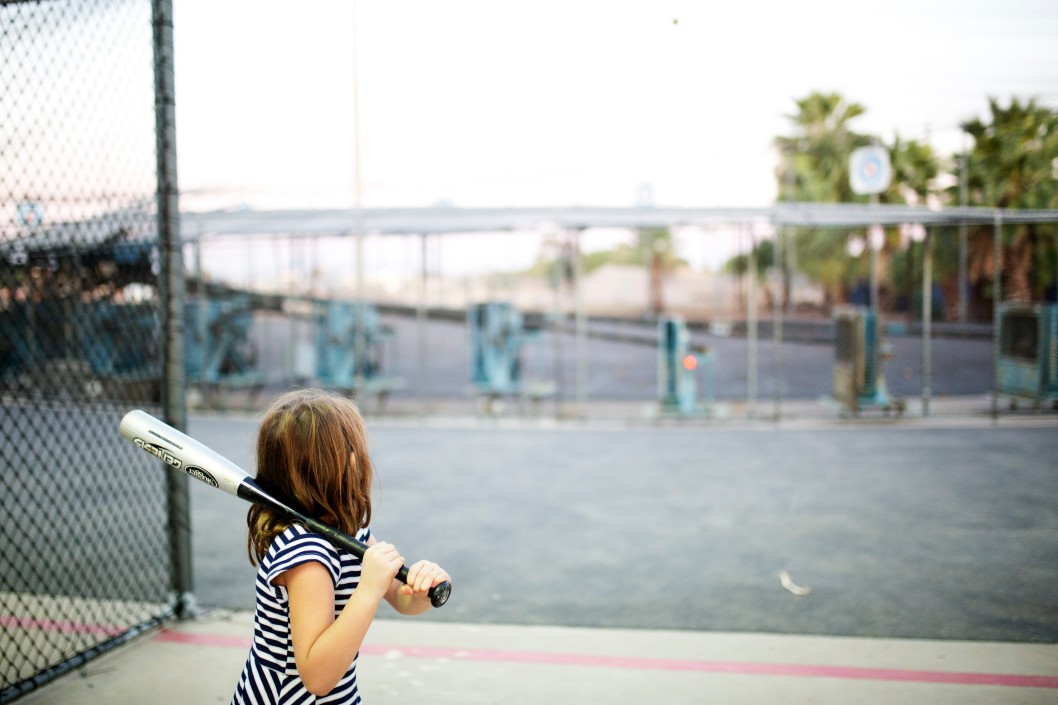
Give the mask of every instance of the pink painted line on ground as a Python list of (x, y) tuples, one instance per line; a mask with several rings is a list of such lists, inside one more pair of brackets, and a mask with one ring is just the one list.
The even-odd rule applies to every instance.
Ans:
[(195, 633), (175, 631), (163, 628), (153, 640), (163, 642), (218, 647), (249, 648), (253, 639), (249, 637), (202, 633)]
[(90, 624), (61, 620), (42, 619), (4, 615), (0, 615), (0, 627), (36, 630), (73, 634), (88, 634), (104, 636), (113, 636), (123, 633), (127, 628), (114, 626)]
[[(360, 652), (365, 655), (504, 663), (613, 668), (629, 670), (677, 671), (724, 674), (774, 676), (944, 684), (1058, 689), (1058, 676), (1049, 676), (854, 667), (844, 666), (666, 659), (526, 651), (440, 647), (365, 645)], [(159, 641), (207, 646), (249, 648), (251, 638), (208, 634), (198, 634), (163, 630), (155, 639)]]

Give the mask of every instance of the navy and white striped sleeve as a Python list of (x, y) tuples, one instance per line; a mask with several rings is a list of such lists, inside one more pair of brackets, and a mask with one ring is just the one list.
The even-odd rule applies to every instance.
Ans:
[(276, 540), (274, 547), (275, 551), (265, 577), (269, 584), (281, 574), (297, 566), (310, 562), (320, 562), (329, 572), (334, 584), (338, 583), (341, 571), (341, 562), (338, 552), (322, 535), (310, 532), (298, 525), (285, 530)]

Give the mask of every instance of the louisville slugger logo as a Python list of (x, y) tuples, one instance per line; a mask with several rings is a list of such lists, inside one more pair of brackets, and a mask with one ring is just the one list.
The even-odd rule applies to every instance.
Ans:
[(184, 467), (184, 471), (189, 475), (215, 488), (219, 487), (218, 483), (213, 476), (201, 468), (196, 466), (189, 466)]
[(176, 469), (183, 469), (183, 463), (164, 448), (138, 438), (133, 438), (132, 441), (136, 446), (157, 457)]

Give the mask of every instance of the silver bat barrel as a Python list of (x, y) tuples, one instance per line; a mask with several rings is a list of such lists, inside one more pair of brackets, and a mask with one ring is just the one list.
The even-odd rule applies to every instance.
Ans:
[(134, 410), (127, 413), (120, 422), (119, 430), (122, 436), (145, 451), (157, 457), (169, 465), (211, 486), (237, 496), (239, 486), (249, 476), (242, 468), (221, 455), (178, 430), (141, 410)]

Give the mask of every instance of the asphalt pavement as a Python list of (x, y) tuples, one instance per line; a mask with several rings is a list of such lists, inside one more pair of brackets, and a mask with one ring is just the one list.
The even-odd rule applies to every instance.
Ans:
[[(368, 416), (369, 440), (378, 475), (373, 530), (412, 558), (429, 558), (443, 564), (455, 578), (452, 602), (427, 618), (438, 622), (773, 633), (892, 638), (1058, 642), (1058, 432), (1054, 417), (991, 422), (987, 419), (858, 421), (794, 424), (701, 423), (679, 424), (559, 422), (547, 419), (443, 417), (398, 419)], [(245, 504), (199, 483), (191, 484), (196, 595), (203, 608), (253, 609), (253, 574), (245, 549)], [(255, 416), (195, 415), (190, 420), (190, 433), (251, 471)], [(784, 570), (789, 583), (812, 591), (801, 597), (782, 585)]]

